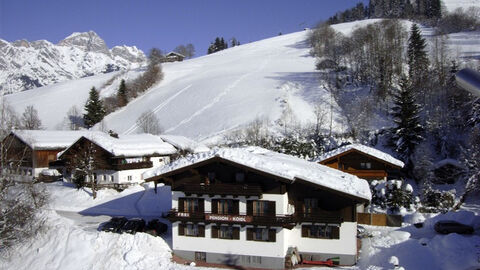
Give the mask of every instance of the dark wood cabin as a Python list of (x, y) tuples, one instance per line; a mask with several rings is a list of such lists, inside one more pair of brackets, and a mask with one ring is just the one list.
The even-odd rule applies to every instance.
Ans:
[(166, 55), (165, 56), (162, 60), (162, 62), (180, 62), (184, 60), (185, 56), (179, 53), (175, 52), (171, 52)]
[(347, 173), (352, 174), (360, 178), (368, 180), (374, 180), (387, 179), (390, 177), (398, 177), (402, 168), (402, 167), (358, 150), (353, 148), (346, 151), (330, 157), (326, 159), (319, 161), (319, 163), (335, 169), (337, 169)]

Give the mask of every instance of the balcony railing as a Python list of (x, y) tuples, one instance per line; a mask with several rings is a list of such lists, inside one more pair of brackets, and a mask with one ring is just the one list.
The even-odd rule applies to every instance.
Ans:
[(260, 197), (262, 194), (262, 190), (261, 186), (257, 185), (245, 184), (234, 184), (216, 183), (214, 184), (191, 184), (185, 185), (175, 188), (175, 190), (181, 191), (187, 194), (212, 195), (210, 196), (219, 195), (224, 196), (228, 195), (241, 196), (256, 196)]
[(242, 214), (236, 215), (230, 215), (216, 214), (208, 212), (203, 213), (197, 212), (179, 212), (175, 209), (172, 209), (168, 215), (168, 219), (172, 222), (178, 221), (187, 222), (187, 221), (194, 222), (216, 223), (235, 224), (240, 224), (262, 226), (277, 226), (291, 229), (298, 223), (306, 222), (319, 223), (333, 223), (338, 224), (343, 222), (343, 220), (340, 216), (323, 214), (299, 213), (288, 215), (260, 216)]
[(120, 164), (112, 164), (113, 169), (117, 171), (125, 170), (140, 169), (150, 168), (153, 167), (153, 163), (150, 161), (143, 161), (139, 162), (130, 163)]

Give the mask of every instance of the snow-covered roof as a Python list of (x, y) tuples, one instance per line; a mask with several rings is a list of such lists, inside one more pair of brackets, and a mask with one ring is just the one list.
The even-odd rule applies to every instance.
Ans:
[(179, 159), (167, 165), (149, 170), (143, 174), (143, 178), (147, 179), (160, 176), (167, 173), (171, 172), (214, 158), (220, 158), (276, 176), (289, 180), (293, 183), (297, 180), (302, 180), (330, 189), (359, 198), (366, 200), (371, 200), (371, 195), (369, 186), (366, 180), (361, 179), (355, 176), (312, 162), (306, 160), (256, 147), (248, 147), (246, 148), (217, 148), (207, 152), (190, 155), (184, 158)]
[[(104, 133), (94, 133), (81, 136), (91, 141), (116, 157), (134, 157), (158, 155), (170, 155), (176, 153), (175, 147), (168, 143), (163, 141), (160, 137), (154, 135), (148, 134), (120, 135), (116, 138)], [(59, 157), (64, 153), (59, 153)]]
[(211, 149), (203, 144), (202, 144), (188, 138), (184, 136), (176, 135), (158, 135), (162, 138), (161, 139), (171, 144), (178, 149), (192, 153), (194, 153), (207, 152)]
[(18, 138), (34, 150), (45, 150), (64, 149), (68, 147), (81, 137), (86, 136), (93, 134), (105, 134), (97, 131), (65, 131), (43, 130), (15, 130), (11, 133)]
[(465, 166), (459, 161), (454, 159), (450, 159), (449, 158), (441, 160), (434, 164), (434, 169), (437, 169), (446, 165), (451, 165), (460, 168), (465, 168)]
[(166, 57), (168, 57), (172, 55), (175, 55), (185, 58), (185, 56), (179, 53), (173, 51), (169, 52), (167, 55), (166, 53)]
[(318, 157), (315, 161), (317, 162), (321, 162), (351, 150), (356, 150), (372, 157), (386, 162), (399, 167), (403, 168), (404, 164), (403, 162), (386, 153), (374, 148), (360, 144), (349, 144), (351, 145), (346, 145), (336, 149), (328, 152)]

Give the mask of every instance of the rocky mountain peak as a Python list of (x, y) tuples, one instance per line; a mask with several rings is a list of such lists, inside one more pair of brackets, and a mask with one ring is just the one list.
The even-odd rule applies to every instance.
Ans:
[(60, 46), (73, 46), (81, 49), (87, 52), (99, 52), (104, 53), (110, 55), (109, 50), (104, 40), (98, 36), (98, 34), (93, 31), (89, 31), (87, 32), (75, 32), (66, 38), (62, 40), (57, 44)]

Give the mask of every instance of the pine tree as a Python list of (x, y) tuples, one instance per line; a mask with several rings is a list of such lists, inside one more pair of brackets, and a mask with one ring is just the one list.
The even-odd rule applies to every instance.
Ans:
[(415, 89), (417, 96), (422, 96), (423, 105), (427, 104), (426, 103), (426, 88), (425, 84), (428, 80), (428, 75), (429, 61), (428, 56), (426, 50), (426, 43), (425, 39), (421, 35), (420, 30), (417, 24), (412, 24), (411, 30), (407, 52), (408, 58), (408, 68), (409, 80), (413, 88)]
[(416, 147), (423, 139), (423, 135), (424, 129), (419, 120), (419, 115), (420, 111), (419, 106), (415, 101), (412, 87), (406, 78), (402, 78), (400, 84), (401, 90), (394, 95), (394, 105), (392, 109), (391, 115), (393, 118), (395, 126), (392, 130), (392, 135), (391, 139), (395, 149), (406, 162), (405, 170), (409, 172), (414, 168), (411, 160), (411, 157), (414, 153)]
[(126, 85), (125, 80), (122, 79), (117, 93), (117, 98), (118, 106), (121, 107), (125, 106), (128, 102), (127, 93), (127, 89)]
[(95, 87), (92, 87), (89, 93), (89, 98), (86, 103), (84, 109), (87, 113), (83, 115), (85, 126), (88, 128), (90, 128), (101, 121), (105, 115), (105, 110), (103, 106), (103, 102), (99, 99), (99, 95)]

